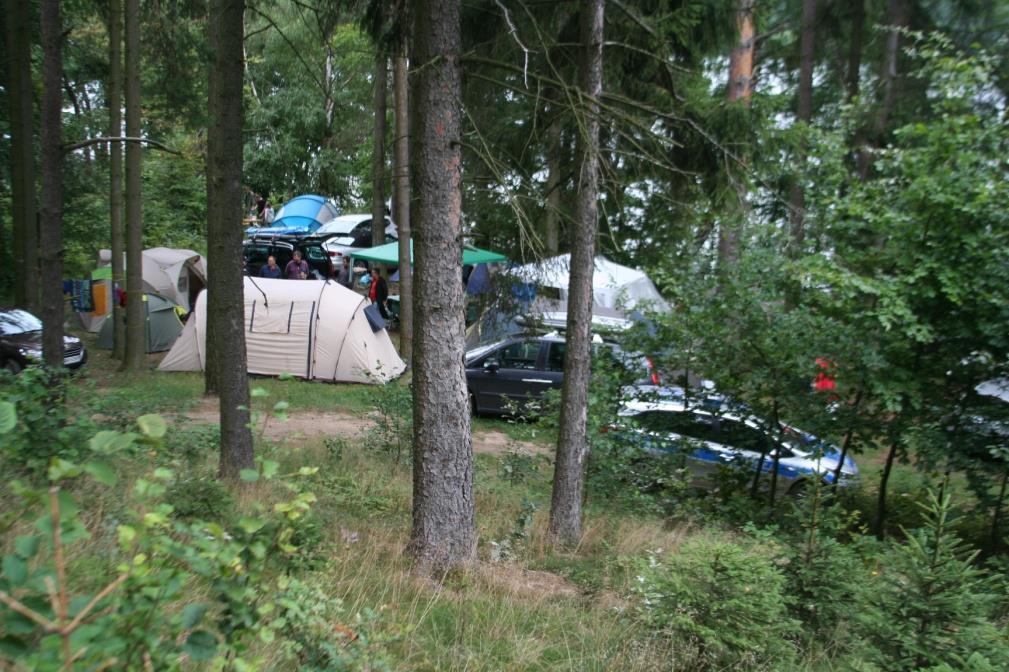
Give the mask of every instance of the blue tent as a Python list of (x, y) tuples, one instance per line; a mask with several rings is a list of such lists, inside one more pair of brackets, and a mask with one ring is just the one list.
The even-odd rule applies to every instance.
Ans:
[(314, 232), (322, 224), (338, 216), (341, 212), (334, 202), (318, 195), (300, 195), (289, 201), (279, 210), (273, 223), (270, 227), (258, 229), (255, 234), (279, 235), (290, 234), (308, 234)]

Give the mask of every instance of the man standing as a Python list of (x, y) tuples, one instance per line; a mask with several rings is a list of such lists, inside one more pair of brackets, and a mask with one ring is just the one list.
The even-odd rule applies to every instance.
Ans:
[(387, 320), (390, 318), (386, 308), (386, 302), (388, 298), (388, 286), (386, 280), (381, 276), (378, 268), (373, 266), (371, 270), (371, 281), (369, 293), (369, 297), (371, 301), (379, 306), (379, 310), (382, 317)]
[(300, 251), (294, 249), (292, 259), (285, 267), (284, 276), (287, 279), (307, 279), (309, 270), (308, 264), (301, 257)]
[(260, 277), (277, 279), (281, 278), (282, 272), (276, 262), (276, 259), (274, 255), (269, 255), (266, 265), (262, 266), (260, 272)]
[(349, 256), (344, 256), (343, 258), (341, 267), (338, 272), (337, 278), (337, 282), (341, 285), (349, 289), (353, 289), (354, 277), (350, 264), (350, 260)]

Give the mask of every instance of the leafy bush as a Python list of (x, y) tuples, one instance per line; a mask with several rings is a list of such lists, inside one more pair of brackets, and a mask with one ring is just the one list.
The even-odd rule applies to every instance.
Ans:
[(218, 452), (220, 437), (219, 427), (215, 425), (193, 424), (186, 424), (181, 423), (167, 436), (166, 445), (166, 453), (174, 457), (178, 457), (191, 466), (197, 463), (208, 455)]
[(950, 531), (950, 500), (948, 496), (940, 498), (930, 493), (923, 527), (908, 534), (904, 542), (893, 546), (886, 555), (880, 583), (871, 593), (860, 620), (862, 634), (868, 644), (867, 659), (883, 670), (956, 669), (1009, 669), (1009, 647), (1003, 635), (991, 620), (997, 607), (988, 574), (974, 563), (977, 555)]
[(640, 613), (646, 624), (659, 635), (687, 645), (689, 662), (681, 660), (686, 669), (783, 669), (796, 653), (791, 638), (797, 634), (798, 623), (787, 616), (788, 601), (785, 595), (786, 579), (767, 550), (747, 541), (707, 537), (695, 537), (685, 541), (675, 553), (664, 556), (654, 553), (636, 563), (637, 583), (634, 592), (640, 600)]
[(171, 502), (173, 509), (172, 513), (173, 517), (184, 520), (198, 520), (224, 522), (230, 519), (234, 512), (235, 502), (230, 490), (215, 478), (207, 476), (189, 476), (177, 479), (169, 485), (166, 494), (166, 500)]
[(374, 386), (370, 396), (378, 413), (375, 425), (374, 433), (380, 446), (395, 454), (397, 464), (405, 458), (408, 462), (412, 457), (413, 419), (412, 393), (410, 387), (394, 382)]
[(75, 461), (89, 454), (87, 438), (93, 433), (94, 427), (88, 418), (77, 417), (70, 423), (70, 413), (65, 403), (68, 387), (66, 373), (42, 367), (27, 367), (19, 376), (13, 376), (5, 371), (0, 371), (0, 400), (13, 404), (15, 425), (0, 444), (0, 458), (6, 462), (5, 468), (16, 472), (22, 471), (33, 477), (41, 477), (54, 457)]

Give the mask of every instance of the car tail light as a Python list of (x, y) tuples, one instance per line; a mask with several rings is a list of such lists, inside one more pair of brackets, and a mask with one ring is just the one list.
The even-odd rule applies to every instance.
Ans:
[(334, 251), (328, 251), (327, 253), (329, 257), (336, 257), (340, 254)]
[(605, 424), (600, 426), (599, 431), (600, 434), (606, 434), (612, 431), (616, 431), (617, 426), (612, 424)]

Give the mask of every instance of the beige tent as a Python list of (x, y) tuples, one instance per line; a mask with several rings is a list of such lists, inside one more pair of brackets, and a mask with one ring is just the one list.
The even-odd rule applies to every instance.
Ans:
[[(290, 374), (301, 378), (348, 382), (377, 383), (395, 378), (405, 370), (405, 365), (398, 355), (386, 330), (373, 331), (363, 311), (369, 304), (368, 299), (331, 281), (246, 278), (244, 290), (247, 365), (249, 373), (269, 375)], [(206, 292), (201, 292), (184, 330), (158, 368), (168, 371), (198, 371), (203, 369), (205, 360), (206, 314)]]

